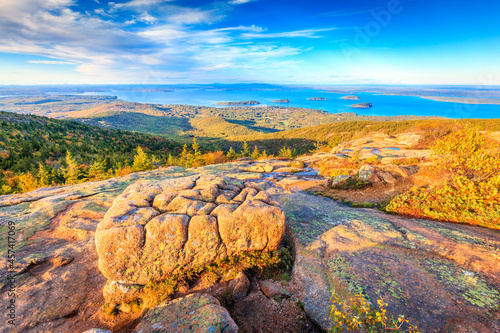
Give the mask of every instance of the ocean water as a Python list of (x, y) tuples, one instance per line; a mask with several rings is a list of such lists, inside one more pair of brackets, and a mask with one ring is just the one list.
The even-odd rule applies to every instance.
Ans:
[[(268, 106), (299, 107), (323, 110), (331, 113), (352, 112), (362, 115), (379, 116), (411, 115), (424, 116), (441, 116), (451, 118), (483, 118), (487, 119), (500, 118), (500, 105), (478, 105), (444, 102), (440, 102), (413, 96), (385, 95), (361, 92), (353, 94), (360, 97), (360, 101), (344, 100), (340, 98), (345, 95), (318, 90), (307, 89), (287, 90), (251, 90), (245, 91), (204, 89), (178, 89), (165, 92), (133, 91), (87, 92), (86, 95), (108, 95), (115, 96), (119, 99), (132, 102), (160, 104), (178, 104), (216, 107), (217, 102), (227, 102), (253, 100), (258, 101), (262, 104), (253, 107)], [(373, 107), (369, 109), (359, 109), (351, 108), (350, 105), (365, 102), (373, 103)], [(291, 103), (273, 103), (273, 100), (289, 99)], [(329, 99), (324, 101), (309, 101), (313, 97), (321, 97)]]

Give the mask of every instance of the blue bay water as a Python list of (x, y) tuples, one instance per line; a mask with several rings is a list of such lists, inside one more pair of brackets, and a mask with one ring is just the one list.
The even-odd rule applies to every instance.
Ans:
[[(323, 110), (331, 113), (352, 112), (362, 115), (379, 116), (411, 115), (422, 116), (441, 116), (451, 118), (483, 118), (487, 119), (500, 118), (500, 105), (479, 105), (444, 102), (440, 102), (413, 96), (384, 95), (369, 93), (354, 93), (361, 99), (357, 101), (340, 99), (344, 94), (333, 93), (320, 90), (305, 89), (289, 90), (255, 90), (243, 91), (206, 89), (208, 90), (188, 89), (180, 89), (166, 92), (134, 91), (89, 92), (85, 95), (110, 95), (115, 96), (119, 99), (132, 102), (160, 104), (178, 104), (215, 107), (218, 102), (228, 102), (253, 100), (258, 101), (262, 104), (254, 107), (265, 106), (297, 107)], [(350, 105), (365, 102), (372, 103), (373, 107), (369, 109), (361, 109), (351, 108)], [(289, 99), (291, 103), (273, 103), (274, 100)], [(329, 98), (324, 101), (309, 101), (313, 97)]]

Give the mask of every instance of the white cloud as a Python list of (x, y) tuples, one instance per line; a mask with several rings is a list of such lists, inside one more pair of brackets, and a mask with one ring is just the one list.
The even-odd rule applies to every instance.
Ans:
[(112, 8), (116, 9), (129, 8), (141, 8), (155, 6), (163, 4), (169, 2), (173, 1), (171, 0), (131, 0), (131, 1), (123, 3), (116, 3), (110, 2), (109, 4)]
[(158, 21), (158, 19), (149, 14), (150, 13), (145, 12), (139, 16), (139, 21), (144, 22), (148, 24), (152, 24)]
[(188, 8), (178, 9), (177, 7), (177, 12), (174, 14), (167, 17), (166, 19), (169, 23), (176, 24), (191, 24), (208, 23), (212, 23), (218, 19), (212, 11)]
[(295, 31), (284, 32), (276, 33), (248, 33), (242, 34), (242, 38), (250, 38), (254, 39), (259, 38), (296, 38), (300, 37), (305, 38), (323, 38), (323, 36), (317, 35), (317, 33), (335, 30), (338, 28), (328, 28), (326, 29), (311, 29)]
[[(209, 72), (213, 73), (230, 71), (236, 69), (248, 70), (273, 69), (278, 62), (282, 68), (294, 67), (294, 61), (288, 58), (310, 50), (304, 48), (268, 43), (257, 43), (250, 39), (252, 34), (264, 38), (274, 38), (279, 36), (298, 37), (307, 36), (311, 38), (323, 30), (314, 29), (278, 34), (266, 33), (264, 28), (257, 26), (233, 26), (206, 30), (206, 25), (215, 22), (221, 18), (215, 10), (210, 10), (175, 6), (159, 0), (133, 0), (119, 6), (124, 9), (134, 7), (133, 11), (121, 16), (120, 21), (112, 21), (103, 11), (81, 13), (76, 10), (75, 2), (71, 0), (0, 0), (0, 52), (36, 55), (58, 60), (30, 60), (34, 64), (57, 65), (74, 64), (82, 82), (145, 82), (154, 77), (155, 82), (162, 78), (196, 80)], [(163, 3), (161, 10), (155, 10), (153, 17), (148, 10), (139, 7)], [(152, 24), (141, 28), (134, 24), (139, 21)], [(204, 25), (200, 30), (197, 25)]]
[(36, 64), (55, 65), (73, 65), (77, 63), (70, 61), (58, 61), (40, 60), (31, 60), (27, 62), (30, 63)]
[(243, 4), (254, 1), (255, 0), (233, 0), (228, 3), (233, 4), (237, 4), (235, 5)]

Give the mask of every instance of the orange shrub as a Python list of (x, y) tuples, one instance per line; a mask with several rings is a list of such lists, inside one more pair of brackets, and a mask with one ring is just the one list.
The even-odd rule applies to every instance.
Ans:
[(435, 170), (435, 176), (443, 178), (441, 182), (433, 186), (414, 188), (407, 192), (392, 199), (386, 209), (387, 211), (414, 217), (434, 219), (444, 221), (472, 224), (500, 230), (500, 144), (488, 139), (482, 134), (468, 127), (463, 127), (438, 140), (434, 146), (434, 152), (438, 154), (431, 169)]

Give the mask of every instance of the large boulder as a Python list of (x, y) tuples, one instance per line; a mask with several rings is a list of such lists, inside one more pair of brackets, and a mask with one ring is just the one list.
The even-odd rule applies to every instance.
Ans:
[(150, 310), (134, 330), (133, 333), (186, 333), (190, 332), (195, 333), (238, 333), (238, 328), (226, 309), (222, 307), (218, 301), (210, 295), (204, 294), (192, 294), (185, 297), (166, 302)]
[(363, 165), (359, 170), (359, 178), (362, 180), (367, 181), (371, 183), (375, 183), (380, 182), (380, 179), (377, 174), (376, 168), (370, 165)]
[(285, 229), (285, 215), (268, 194), (255, 187), (246, 187), (242, 181), (233, 178), (212, 176), (201, 176), (137, 183), (127, 188), (115, 201), (98, 226), (96, 232), (96, 245), (99, 258), (99, 268), (105, 277), (109, 279), (105, 296), (109, 295), (108, 301), (117, 302), (117, 295), (123, 294), (124, 298), (130, 297), (124, 291), (155, 281), (161, 280), (171, 275), (208, 265), (215, 261), (250, 251), (275, 251), (283, 240)]

